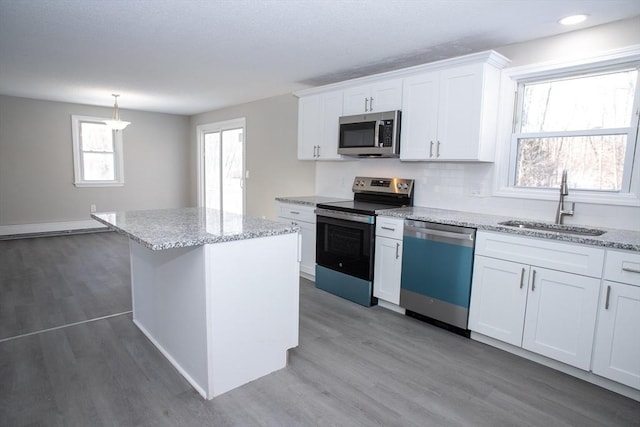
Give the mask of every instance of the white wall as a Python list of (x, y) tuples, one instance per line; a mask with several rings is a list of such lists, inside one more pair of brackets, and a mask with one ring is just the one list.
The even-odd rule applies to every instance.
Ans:
[(191, 120), (191, 155), (190, 159), (191, 181), (191, 201), (194, 206), (197, 202), (197, 125), (246, 117), (246, 152), (245, 167), (250, 173), (250, 177), (246, 182), (246, 214), (255, 217), (265, 217), (273, 219), (276, 217), (275, 196), (302, 196), (314, 194), (315, 162), (297, 160), (297, 113), (298, 109), (297, 98), (292, 95), (283, 95), (193, 116)]
[(0, 226), (90, 220), (90, 205), (95, 203), (98, 211), (128, 210), (183, 207), (189, 204), (189, 148), (188, 144), (189, 118), (184, 116), (121, 110), (122, 118), (133, 123), (123, 131), (125, 185), (121, 187), (99, 188), (76, 188), (73, 184), (73, 162), (71, 128), (71, 115), (84, 115), (110, 118), (113, 111), (109, 108), (0, 96)]
[[(316, 168), (316, 194), (352, 198), (351, 185), (355, 175), (370, 176), (412, 178), (416, 180), (415, 195), (415, 205), (552, 221), (555, 215), (556, 201), (516, 199), (492, 196), (496, 163), (465, 163), (401, 162), (396, 159), (365, 159), (356, 161), (336, 162), (318, 162)], [(614, 49), (640, 43), (640, 16), (633, 19), (557, 36), (494, 49), (512, 60), (511, 67), (540, 62), (568, 59), (589, 53)], [(640, 208), (576, 203), (575, 216), (566, 218), (565, 223), (640, 230)]]

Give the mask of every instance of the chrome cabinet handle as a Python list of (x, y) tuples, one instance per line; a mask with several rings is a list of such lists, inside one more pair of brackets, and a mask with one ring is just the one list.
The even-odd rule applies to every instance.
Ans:
[(440, 148), (440, 142), (438, 139), (437, 143), (436, 152), (436, 157), (439, 158), (440, 156), (439, 150)]
[(521, 272), (520, 289), (522, 289), (524, 285), (524, 278), (525, 272), (525, 268), (523, 267)]
[(396, 243), (396, 259), (400, 258), (399, 257), (399, 251), (400, 243)]
[(536, 274), (536, 270), (533, 270), (532, 281), (532, 286), (531, 290), (534, 291), (535, 289), (535, 282)]
[(610, 297), (611, 289), (611, 285), (607, 286), (607, 289), (605, 303), (605, 310), (607, 310), (609, 309)]
[(318, 145), (317, 148), (317, 157), (320, 158), (320, 152), (321, 146)]
[(298, 215), (300, 214), (300, 212), (294, 211), (290, 211), (289, 213), (291, 214)]
[(369, 100), (369, 111), (373, 111), (373, 102), (374, 98), (372, 97), (370, 97)]
[(367, 98), (365, 98), (365, 106), (364, 111), (367, 112), (369, 111), (368, 106), (369, 99)]
[(639, 269), (635, 269), (630, 267), (622, 267), (622, 270), (626, 272), (639, 273), (640, 273), (640, 271)]
[(385, 227), (386, 226), (382, 226), (379, 228), (390, 231), (395, 231), (395, 228)]
[(433, 148), (434, 142), (432, 141), (430, 141), (430, 146), (429, 157), (433, 157)]
[(316, 158), (317, 156), (317, 145), (314, 145), (313, 150), (313, 157)]

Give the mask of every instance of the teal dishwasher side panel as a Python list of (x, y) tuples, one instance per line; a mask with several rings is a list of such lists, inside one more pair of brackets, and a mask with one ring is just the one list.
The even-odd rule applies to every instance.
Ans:
[(403, 240), (403, 258), (401, 282), (401, 288), (467, 308), (469, 307), (470, 294), (473, 263), (473, 248), (412, 237), (406, 235)]

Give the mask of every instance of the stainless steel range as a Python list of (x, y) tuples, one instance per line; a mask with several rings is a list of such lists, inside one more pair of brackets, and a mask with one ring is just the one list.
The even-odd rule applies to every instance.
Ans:
[(356, 177), (352, 187), (354, 198), (350, 201), (317, 204), (316, 245), (316, 287), (365, 306), (377, 305), (377, 299), (373, 297), (373, 286), (376, 213), (381, 210), (413, 205), (413, 191), (414, 183), (413, 179), (388, 178)]

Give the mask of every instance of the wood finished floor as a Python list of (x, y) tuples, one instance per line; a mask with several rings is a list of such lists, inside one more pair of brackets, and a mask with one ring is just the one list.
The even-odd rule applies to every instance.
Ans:
[[(300, 346), (290, 352), (288, 367), (209, 401), (204, 401), (133, 325), (130, 313), (39, 333), (0, 342), (0, 426), (62, 425), (75, 426), (374, 426), (640, 426), (640, 403), (558, 372), (379, 307), (364, 308), (314, 288), (311, 282), (300, 280)], [(126, 239), (113, 233), (95, 234), (0, 242), (0, 286), (2, 333), (11, 337), (47, 325), (61, 326), (59, 322), (83, 320), (117, 313), (130, 306), (130, 298), (122, 297), (122, 287), (128, 292), (128, 248)]]

